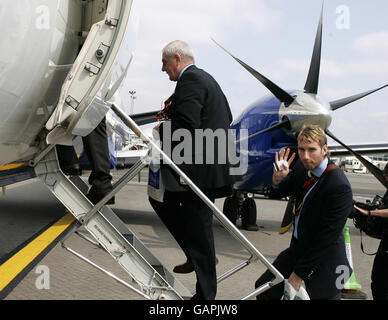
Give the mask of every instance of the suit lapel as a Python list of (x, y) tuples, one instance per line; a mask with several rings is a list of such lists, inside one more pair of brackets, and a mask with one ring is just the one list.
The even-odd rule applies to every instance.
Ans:
[(323, 177), (318, 180), (313, 188), (307, 196), (304, 203), (302, 210), (304, 215), (305, 213), (305, 209), (309, 207), (311, 200), (312, 202), (314, 198), (317, 193), (318, 191), (319, 193), (320, 186), (321, 186), (324, 179), (324, 177)]
[[(319, 179), (316, 184), (310, 192), (306, 198), (302, 209), (303, 213), (304, 213), (305, 209), (309, 206), (311, 201), (313, 201), (315, 196), (320, 190), (320, 188), (326, 177), (327, 173), (327, 171), (325, 171)], [(333, 161), (332, 163), (329, 159), (328, 165), (327, 163), (327, 168), (333, 165)]]

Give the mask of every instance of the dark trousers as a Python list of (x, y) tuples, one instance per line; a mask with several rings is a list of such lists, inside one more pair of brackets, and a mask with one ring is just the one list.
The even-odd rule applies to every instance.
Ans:
[(388, 300), (388, 237), (381, 240), (378, 250), (374, 260), (372, 271), (371, 280), (372, 280), (371, 285), (372, 295), (374, 300)]
[[(293, 256), (290, 251), (290, 247), (279, 254), (273, 263), (273, 266), (282, 274), (285, 279), (288, 279), (291, 274), (293, 270), (294, 264), (294, 260)], [(258, 301), (259, 300), (264, 301), (279, 300), (282, 298), (284, 291), (284, 282), (281, 282), (256, 297)], [(263, 274), (255, 283), (255, 288), (259, 288), (262, 285), (274, 279), (274, 275), (268, 270), (263, 273)]]
[[(192, 190), (185, 192), (171, 192), (165, 191), (164, 202), (158, 202), (150, 198), (150, 202), (153, 208), (184, 252), (188, 260), (193, 263), (197, 277), (196, 292), (193, 299), (204, 300), (214, 300), (216, 295), (217, 287), (217, 280), (215, 262), (215, 256), (214, 239), (212, 226), (213, 218), (213, 214), (211, 210)], [(206, 194), (210, 200), (214, 202), (214, 192), (207, 192)]]
[[(89, 177), (89, 183), (91, 186), (89, 193), (98, 196), (102, 196), (112, 190), (110, 170), (110, 158), (106, 128), (105, 117), (98, 126), (87, 136), (82, 138), (85, 152), (92, 168), (92, 171)], [(73, 146), (69, 146), (57, 145), (57, 151), (59, 160), (61, 167), (70, 167), (79, 162)]]
[(110, 170), (110, 159), (105, 117), (98, 126), (87, 136), (82, 138), (85, 152), (92, 167), (92, 171), (89, 177), (89, 183), (91, 186), (89, 193), (93, 193), (97, 195), (104, 195), (112, 190)]
[(56, 145), (56, 149), (60, 166), (62, 170), (62, 171), (66, 171), (66, 168), (70, 168), (74, 167), (79, 164), (79, 160), (77, 156), (73, 146), (61, 145)]
[[(273, 263), (273, 266), (282, 274), (285, 279), (288, 279), (293, 271), (295, 263), (295, 259), (292, 247), (290, 247), (280, 253)], [(263, 301), (279, 300), (282, 298), (284, 291), (284, 282), (281, 282), (256, 297), (257, 299)], [(268, 270), (255, 282), (255, 289), (266, 283), (274, 279), (274, 275)], [(341, 296), (340, 290), (338, 293), (333, 296), (324, 298), (319, 298), (319, 300), (340, 300)], [(307, 292), (309, 292), (309, 283), (305, 283)], [(315, 297), (310, 295), (311, 300), (318, 299)]]

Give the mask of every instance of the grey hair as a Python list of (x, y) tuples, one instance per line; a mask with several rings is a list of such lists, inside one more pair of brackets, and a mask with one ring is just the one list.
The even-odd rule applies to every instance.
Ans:
[(184, 61), (195, 61), (194, 56), (194, 52), (190, 46), (185, 42), (180, 40), (176, 40), (172, 42), (171, 42), (165, 46), (162, 52), (167, 56), (170, 57), (176, 54), (180, 55)]

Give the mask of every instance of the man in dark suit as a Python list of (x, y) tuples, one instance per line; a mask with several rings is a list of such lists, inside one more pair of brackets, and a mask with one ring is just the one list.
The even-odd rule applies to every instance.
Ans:
[[(194, 56), (190, 47), (184, 41), (174, 41), (166, 46), (163, 51), (162, 61), (163, 65), (162, 70), (168, 74), (171, 81), (177, 82), (176, 88), (169, 105), (168, 120), (162, 123), (159, 128), (163, 149), (189, 178), (214, 202), (215, 198), (226, 196), (231, 190), (231, 186), (234, 180), (231, 176), (227, 152), (227, 148), (217, 148), (217, 142), (225, 142), (221, 135), (227, 136), (229, 127), (232, 120), (232, 115), (226, 98), (217, 82), (207, 73), (194, 65)], [(216, 263), (212, 225), (212, 211), (180, 178), (168, 165), (162, 165), (162, 177), (165, 188), (165, 192), (163, 202), (158, 202), (150, 198), (150, 202), (154, 209), (180, 246), (187, 257), (187, 262), (174, 268), (174, 272), (187, 273), (195, 270), (197, 276), (196, 293), (192, 299), (209, 300), (215, 299), (217, 287), (216, 274)], [(215, 144), (209, 143), (209, 137)]]
[[(290, 247), (279, 254), (273, 264), (296, 290), (299, 290), (303, 280), (308, 293), (311, 299), (340, 299), (340, 291), (352, 272), (346, 255), (343, 231), (347, 218), (352, 208), (352, 194), (351, 187), (344, 173), (329, 160), (326, 136), (323, 130), (317, 126), (310, 125), (303, 128), (298, 137), (298, 148), (299, 160), (290, 172), (289, 168), (295, 157), (295, 153), (289, 158), (290, 150), (281, 152), (280, 157), (276, 154), (275, 163), (283, 162), (280, 168), (275, 166), (270, 194), (271, 198), (281, 198), (287, 196), (294, 196), (295, 202), (294, 229)], [(257, 300), (264, 300), (281, 299), (284, 291), (284, 284), (280, 283), (258, 296)], [(255, 283), (256, 288), (271, 280), (272, 274), (267, 270)]]

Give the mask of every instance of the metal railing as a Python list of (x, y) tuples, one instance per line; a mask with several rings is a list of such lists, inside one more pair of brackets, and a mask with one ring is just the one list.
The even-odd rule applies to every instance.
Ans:
[[(124, 123), (150, 147), (160, 154), (165, 164), (169, 165), (193, 191), (212, 211), (214, 215), (224, 227), (251, 255), (248, 260), (236, 266), (218, 277), (217, 281), (220, 282), (224, 280), (252, 263), (253, 262), (260, 260), (274, 276), (273, 280), (261, 286), (242, 298), (244, 300), (254, 297), (267, 290), (271, 287), (283, 281), (284, 277), (242, 233), (237, 228), (215, 205), (193, 182), (161, 149), (152, 139), (148, 138), (137, 124), (126, 114), (118, 107), (114, 104), (111, 104), (111, 109)], [(94, 209), (86, 215), (86, 218), (90, 217), (97, 210), (114, 194), (118, 191), (115, 185), (114, 190), (96, 205)], [(139, 164), (138, 170), (131, 170), (133, 176), (144, 167)], [(126, 177), (123, 181), (117, 183), (117, 187), (120, 189), (127, 179)], [(147, 161), (143, 161), (143, 163), (147, 163)]]

